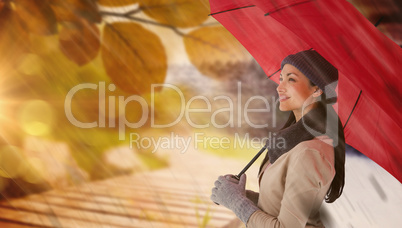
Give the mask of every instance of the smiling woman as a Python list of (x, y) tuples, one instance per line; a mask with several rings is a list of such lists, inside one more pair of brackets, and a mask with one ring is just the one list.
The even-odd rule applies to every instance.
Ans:
[(267, 144), (268, 152), (260, 167), (259, 176), (260, 192), (255, 192), (245, 189), (246, 179), (245, 174), (240, 176), (240, 180), (234, 179), (232, 175), (219, 176), (212, 191), (211, 200), (232, 210), (247, 227), (323, 227), (318, 210), (324, 200), (328, 203), (334, 202), (342, 193), (344, 184), (345, 142), (342, 125), (331, 104), (336, 101), (335, 88), (338, 78), (338, 70), (314, 50), (307, 50), (288, 56), (282, 61), (280, 83), (277, 89), (279, 97), (281, 111), (292, 111), (289, 119), (283, 128), (271, 138), (283, 138), (285, 142), (285, 147), (272, 147)]

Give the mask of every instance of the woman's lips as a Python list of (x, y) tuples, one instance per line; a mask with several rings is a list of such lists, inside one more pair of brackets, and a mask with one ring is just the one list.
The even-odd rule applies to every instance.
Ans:
[(289, 97), (282, 95), (280, 96), (279, 97), (279, 101), (281, 102), (285, 101), (289, 99)]

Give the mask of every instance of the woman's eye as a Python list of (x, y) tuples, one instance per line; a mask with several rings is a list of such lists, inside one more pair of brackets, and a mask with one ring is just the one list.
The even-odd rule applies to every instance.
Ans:
[(291, 81), (295, 82), (296, 80), (292, 78), (289, 78), (289, 81)]
[(279, 81), (282, 82), (283, 80), (283, 78), (279, 78)]

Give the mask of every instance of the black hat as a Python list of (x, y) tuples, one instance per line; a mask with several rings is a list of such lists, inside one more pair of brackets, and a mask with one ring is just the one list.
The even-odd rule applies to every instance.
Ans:
[(337, 95), (335, 91), (338, 79), (338, 70), (330, 63), (317, 52), (314, 50), (305, 50), (288, 56), (282, 61), (281, 65), (281, 69), (283, 69), (284, 65), (287, 64), (293, 65), (295, 67), (301, 72), (312, 82), (320, 88), (326, 95), (327, 103), (335, 103), (337, 99)]

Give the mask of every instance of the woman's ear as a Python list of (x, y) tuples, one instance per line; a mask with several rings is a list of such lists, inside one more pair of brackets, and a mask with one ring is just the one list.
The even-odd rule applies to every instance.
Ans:
[(322, 95), (323, 91), (317, 87), (316, 88), (313, 94), (312, 94), (314, 98), (321, 96), (321, 93)]

